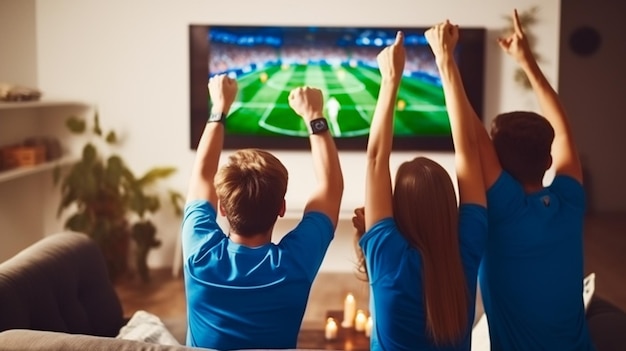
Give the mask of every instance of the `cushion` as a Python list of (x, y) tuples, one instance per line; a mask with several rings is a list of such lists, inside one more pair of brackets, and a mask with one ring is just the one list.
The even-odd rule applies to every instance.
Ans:
[(165, 326), (158, 316), (142, 310), (138, 310), (133, 315), (126, 325), (122, 327), (117, 337), (118, 339), (133, 340), (159, 344), (166, 345), (181, 345)]

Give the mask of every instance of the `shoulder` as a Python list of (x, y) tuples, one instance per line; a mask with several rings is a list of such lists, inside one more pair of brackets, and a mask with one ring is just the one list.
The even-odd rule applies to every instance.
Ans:
[(406, 243), (406, 241), (397, 227), (393, 217), (388, 217), (382, 219), (373, 225), (370, 230), (366, 231), (359, 241), (359, 245), (365, 250), (378, 246), (382, 246), (385, 243), (391, 242)]
[(481, 231), (482, 229), (486, 230), (487, 226), (487, 208), (484, 206), (476, 204), (461, 204), (459, 207), (459, 225), (461, 228), (471, 226), (477, 226)]
[(322, 212), (318, 211), (310, 211), (304, 213), (301, 221), (300, 222), (299, 226), (311, 227), (315, 227), (319, 229), (323, 229), (327, 230), (334, 231), (334, 227), (332, 222), (329, 216)]
[(190, 215), (195, 213), (198, 214), (211, 215), (215, 218), (217, 214), (216, 211), (212, 204), (206, 199), (201, 199), (197, 200), (193, 200), (188, 202), (184, 205), (184, 209), (183, 213), (185, 218)]
[(523, 188), (521, 184), (511, 175), (507, 172), (503, 170), (500, 174), (496, 180), (487, 190), (487, 195), (492, 197), (501, 194), (506, 193), (512, 190), (517, 191), (523, 192)]

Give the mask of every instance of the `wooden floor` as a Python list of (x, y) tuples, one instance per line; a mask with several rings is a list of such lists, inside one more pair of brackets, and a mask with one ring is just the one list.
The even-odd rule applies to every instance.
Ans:
[[(611, 302), (626, 311), (626, 266), (624, 258), (626, 257), (626, 214), (604, 214), (590, 216), (586, 219), (585, 230), (585, 273), (596, 272), (596, 287), (595, 294)], [(184, 321), (186, 317), (184, 287), (182, 277), (174, 278), (170, 269), (152, 270), (152, 282), (144, 284), (135, 279), (123, 280), (115, 286), (121, 300), (125, 314), (130, 317), (136, 310), (144, 310), (157, 315), (165, 321)]]

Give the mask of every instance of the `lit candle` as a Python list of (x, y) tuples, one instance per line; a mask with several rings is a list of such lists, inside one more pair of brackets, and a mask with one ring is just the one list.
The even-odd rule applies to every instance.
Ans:
[(344, 312), (342, 324), (342, 327), (347, 328), (353, 327), (356, 311), (356, 303), (353, 295), (350, 292), (346, 297), (344, 301)]
[(367, 318), (364, 312), (364, 311), (359, 309), (356, 314), (355, 321), (355, 330), (361, 332), (365, 330), (366, 322), (367, 322)]
[(373, 324), (372, 318), (370, 315), (367, 319), (367, 321), (365, 327), (365, 336), (370, 337)]
[(338, 327), (336, 321), (332, 318), (328, 318), (326, 323), (325, 330), (325, 336), (326, 340), (333, 340), (337, 338)]

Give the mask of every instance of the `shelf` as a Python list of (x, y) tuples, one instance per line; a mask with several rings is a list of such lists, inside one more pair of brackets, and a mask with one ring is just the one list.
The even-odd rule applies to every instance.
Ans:
[(89, 105), (83, 102), (64, 100), (41, 100), (37, 101), (24, 101), (8, 102), (0, 101), (0, 110), (23, 109), (36, 108), (59, 107), (86, 107)]
[(0, 183), (28, 176), (28, 175), (35, 174), (47, 171), (52, 169), (57, 166), (68, 165), (77, 161), (78, 161), (78, 158), (74, 156), (66, 156), (58, 159), (33, 166), (25, 166), (3, 171), (0, 171)]

